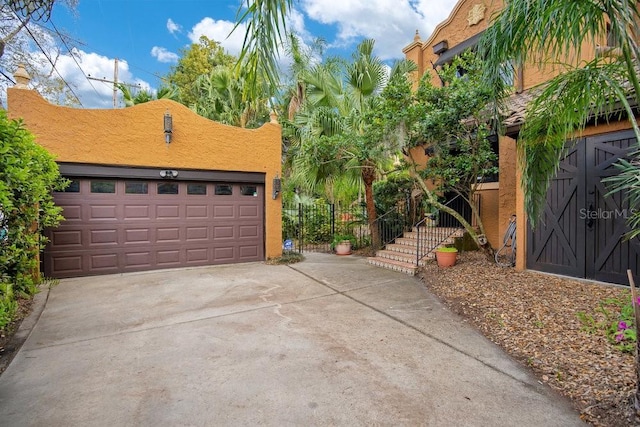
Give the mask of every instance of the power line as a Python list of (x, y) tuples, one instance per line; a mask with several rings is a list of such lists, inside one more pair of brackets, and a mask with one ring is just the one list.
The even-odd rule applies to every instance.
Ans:
[(118, 58), (115, 58), (114, 63), (114, 80), (109, 80), (105, 78), (96, 78), (89, 75), (87, 78), (89, 79), (113, 84), (113, 105), (115, 109), (117, 105), (117, 90), (118, 86), (126, 86), (134, 88), (139, 88), (140, 86), (136, 84), (131, 84), (118, 81)]
[(78, 62), (75, 56), (71, 51), (64, 37), (54, 24), (52, 20), (50, 20), (51, 25), (52, 25), (55, 32), (58, 36), (66, 48), (75, 63), (87, 81), (91, 86), (96, 94), (99, 96), (101, 95), (99, 93), (84, 71)]
[(0, 74), (3, 76), (9, 81), (13, 84), (15, 85), (16, 83), (13, 79), (2, 71), (0, 69)]
[[(94, 90), (99, 97), (101, 95), (91, 81), (92, 80), (113, 84), (113, 107), (117, 108), (117, 86), (118, 84), (131, 87), (139, 88), (140, 84), (131, 84), (122, 82), (118, 82), (117, 78), (118, 72), (118, 59), (115, 57), (114, 80), (109, 80), (105, 78), (97, 78), (85, 73), (81, 66), (76, 59), (65, 39), (67, 36), (60, 32), (52, 21), (50, 21), (55, 32), (67, 49), (67, 50), (84, 77)], [(67, 37), (77, 43), (82, 44), (81, 42), (70, 37)], [(52, 31), (48, 28), (41, 25), (41, 27), (48, 31)]]
[[(80, 105), (80, 106), (84, 108), (84, 106), (78, 96), (73, 89), (62, 76), (56, 68), (55, 65), (47, 53), (40, 44), (29, 28), (25, 25), (24, 27), (27, 31), (30, 36), (48, 61), (51, 64), (52, 68), (64, 83), (76, 99)], [(15, 13), (16, 18), (22, 23), (24, 24), (21, 18)]]
[[(92, 80), (101, 81), (107, 83), (114, 83), (114, 80), (109, 80), (105, 78), (102, 79), (96, 78), (86, 74), (71, 51), (71, 49), (65, 39), (68, 39), (87, 48), (91, 48), (87, 44), (60, 32), (51, 19), (49, 21), (53, 27), (53, 29), (39, 23), (33, 23), (48, 31), (55, 32), (62, 42), (73, 59), (76, 65), (96, 93), (96, 94), (100, 96), (100, 94), (95, 86), (89, 81)], [(135, 68), (160, 80), (165, 83), (168, 82), (167, 78), (159, 75), (158, 74), (132, 64), (128, 61), (126, 61), (131, 68)], [(68, 84), (56, 69), (56, 72), (64, 82), (66, 86), (70, 88), (71, 91), (76, 98), (80, 102), (77, 95), (73, 91)], [(140, 88), (141, 84), (131, 84), (116, 81), (116, 83), (131, 87)], [(47, 58), (55, 70), (55, 67), (48, 56)], [(44, 53), (43, 48), (39, 46), (40, 50)], [(35, 40), (34, 36), (32, 34), (31, 37)]]

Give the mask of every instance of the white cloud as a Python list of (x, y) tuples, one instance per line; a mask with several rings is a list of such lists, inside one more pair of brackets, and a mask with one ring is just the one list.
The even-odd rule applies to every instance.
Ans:
[(287, 29), (292, 32), (296, 34), (304, 40), (310, 40), (314, 38), (307, 30), (305, 26), (305, 18), (303, 13), (294, 8), (292, 8), (287, 16)]
[(178, 24), (174, 22), (170, 17), (167, 21), (166, 27), (170, 34), (180, 33), (182, 31), (182, 27)]
[(403, 58), (402, 48), (409, 44), (413, 39), (416, 29), (418, 29), (423, 39), (427, 38), (438, 23), (447, 18), (457, 0), (444, 0), (437, 2), (430, 0), (419, 0), (415, 1), (401, 0), (301, 0), (302, 9), (311, 19), (326, 25), (335, 25), (337, 29), (336, 39), (329, 42), (336, 46), (349, 46), (362, 38), (372, 38), (376, 40), (376, 52), (382, 59)]
[[(114, 59), (94, 53), (88, 53), (81, 50), (76, 50), (76, 62), (70, 55), (63, 55), (59, 57), (56, 67), (59, 73), (72, 88), (74, 92), (79, 98), (84, 108), (113, 108)], [(123, 83), (134, 84), (141, 88), (151, 88), (148, 83), (139, 79), (134, 79), (126, 60), (118, 60), (118, 81)], [(91, 77), (107, 81), (99, 81), (86, 78)], [(121, 99), (119, 90), (116, 99)], [(118, 101), (118, 107), (122, 107), (122, 103)]]
[(230, 34), (234, 27), (235, 23), (223, 20), (217, 20), (207, 17), (193, 26), (192, 30), (187, 34), (192, 43), (198, 43), (200, 36), (204, 35), (210, 39), (220, 43), (227, 52), (237, 56), (242, 47), (246, 30), (246, 25), (241, 25), (231, 34)]
[(174, 63), (178, 61), (179, 57), (176, 53), (168, 51), (166, 48), (162, 47), (154, 46), (151, 50), (152, 57), (156, 58), (159, 62), (164, 63)]

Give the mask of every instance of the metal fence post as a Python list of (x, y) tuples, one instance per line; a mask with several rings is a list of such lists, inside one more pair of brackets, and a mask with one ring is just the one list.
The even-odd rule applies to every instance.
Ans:
[(298, 238), (299, 252), (302, 253), (304, 252), (304, 211), (303, 204), (299, 202), (298, 207)]
[(331, 231), (332, 239), (335, 235), (335, 222), (336, 224), (335, 215), (335, 204), (331, 204), (329, 205), (331, 220), (330, 220), (331, 227)]

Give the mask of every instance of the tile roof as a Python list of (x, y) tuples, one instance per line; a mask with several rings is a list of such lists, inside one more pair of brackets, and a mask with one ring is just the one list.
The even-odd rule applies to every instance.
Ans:
[(503, 118), (502, 123), (507, 129), (520, 126), (524, 121), (526, 113), (526, 109), (529, 102), (533, 100), (535, 96), (531, 91), (523, 91), (525, 92), (513, 94), (505, 100), (502, 111)]

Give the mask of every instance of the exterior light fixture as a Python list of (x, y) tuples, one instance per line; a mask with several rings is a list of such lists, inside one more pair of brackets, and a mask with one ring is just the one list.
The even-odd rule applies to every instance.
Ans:
[(169, 144), (171, 143), (172, 135), (172, 117), (168, 110), (167, 111), (164, 116), (164, 125), (165, 141), (168, 145)]
[(433, 50), (434, 54), (439, 55), (448, 50), (448, 42), (445, 40), (442, 41), (433, 46)]
[(176, 170), (161, 170), (159, 173), (161, 178), (166, 178), (170, 179), (175, 178), (178, 176), (178, 171)]
[(281, 192), (281, 179), (280, 179), (277, 174), (273, 180), (273, 187), (272, 198), (275, 200), (280, 192)]

